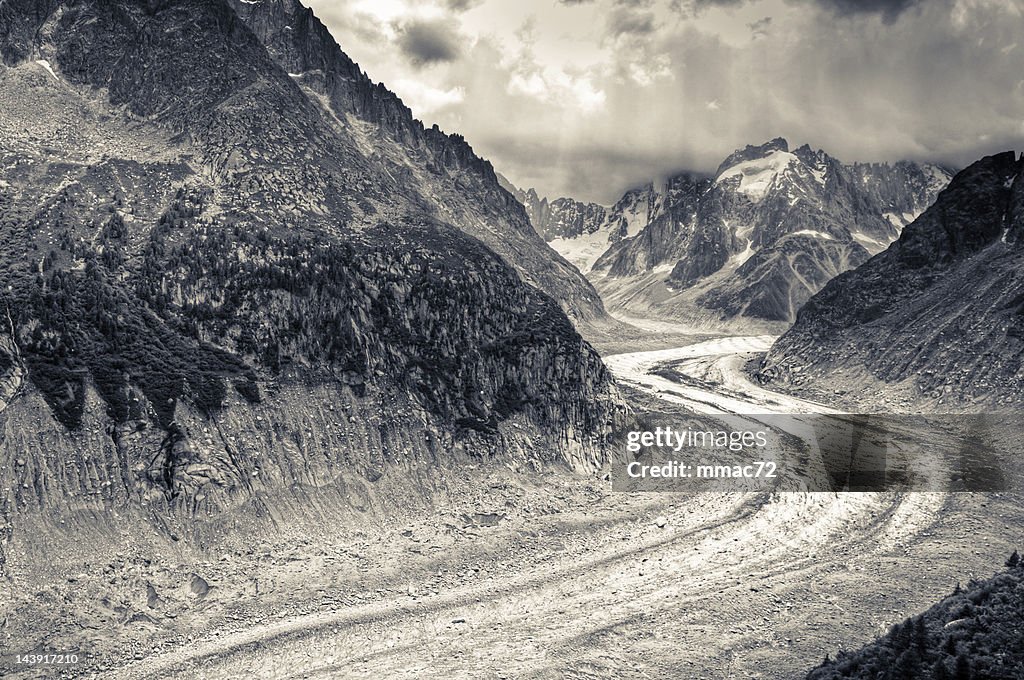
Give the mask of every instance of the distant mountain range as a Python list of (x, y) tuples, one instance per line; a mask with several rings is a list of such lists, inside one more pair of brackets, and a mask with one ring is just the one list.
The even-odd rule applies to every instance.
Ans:
[(904, 229), (897, 242), (862, 265), (833, 279), (802, 308), (793, 327), (776, 342), (761, 366), (760, 379), (777, 387), (828, 389), (871, 407), (883, 399), (901, 400), (919, 407), (926, 404), (940, 409), (1018, 407), (1024, 402), (1024, 185), (1024, 160), (1009, 152), (982, 159), (958, 174), (928, 210)]
[(652, 184), (627, 191), (613, 206), (582, 202), (569, 198), (557, 198), (552, 201), (539, 197), (534, 189), (520, 190), (499, 173), (498, 180), (524, 207), (532, 225), (550, 245), (584, 273), (589, 271), (595, 261), (613, 244), (625, 238), (635, 236), (650, 223), (660, 209), (661, 197)]
[(685, 172), (668, 178), (661, 186), (648, 185), (628, 192), (611, 208), (562, 199), (548, 202), (531, 191), (516, 193), (539, 232), (559, 251), (589, 276), (614, 309), (672, 317), (749, 318), (792, 323), (800, 306), (834, 276), (859, 264), (886, 247), (906, 225), (930, 205), (952, 175), (950, 168), (904, 161), (891, 164), (846, 164), (806, 145), (791, 151), (786, 140), (780, 138), (734, 152), (721, 163), (714, 177)]

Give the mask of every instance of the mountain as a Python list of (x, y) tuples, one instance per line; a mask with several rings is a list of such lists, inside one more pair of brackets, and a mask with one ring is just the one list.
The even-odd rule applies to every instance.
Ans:
[(532, 225), (548, 244), (585, 274), (608, 247), (622, 239), (636, 235), (658, 211), (661, 193), (656, 191), (653, 183), (628, 191), (612, 206), (581, 202), (571, 198), (562, 197), (551, 201), (538, 195), (535, 189), (521, 190), (499, 175), (499, 180), (524, 207)]
[(1024, 637), (1020, 634), (1024, 623), (1024, 571), (1015, 552), (1007, 563), (1009, 569), (988, 579), (972, 581), (963, 589), (958, 585), (955, 592), (922, 614), (894, 625), (887, 634), (857, 650), (839, 651), (834, 659), (829, 658), (807, 676), (807, 680), (866, 680), (876, 678), (942, 680), (1012, 680), (1024, 676)]
[(569, 316), (580, 323), (604, 318), (602, 302), (590, 283), (537, 236), (518, 202), (501, 187), (491, 163), (477, 156), (462, 136), (445, 134), (435, 125), (427, 129), (395, 95), (380, 84), (376, 84), (342, 51), (323, 23), (297, 0), (229, 0), (232, 7), (266, 47), (275, 61), (327, 113), (329, 120), (346, 131), (364, 151), (386, 165), (396, 182), (415, 185), (429, 200), (423, 205), (438, 218), (485, 242), (529, 283), (555, 297)]
[[(892, 164), (845, 164), (806, 145), (791, 151), (786, 140), (780, 138), (736, 151), (723, 161), (713, 177), (684, 172), (669, 178), (661, 187), (638, 190), (649, 209), (640, 221), (641, 231), (605, 240), (609, 247), (590, 263), (588, 274), (611, 305), (624, 310), (674, 316), (720, 318), (748, 317), (775, 322), (791, 322), (800, 306), (834, 276), (867, 260), (898, 236), (900, 229), (929, 206), (952, 172), (938, 166), (904, 162)], [(550, 243), (572, 261), (581, 237), (561, 237)], [(638, 194), (633, 190), (623, 200)]]
[(1024, 391), (1024, 239), (1024, 161), (1009, 152), (982, 159), (956, 175), (930, 208), (904, 229), (899, 239), (882, 253), (830, 282), (804, 306), (792, 328), (774, 344), (761, 366), (760, 377), (765, 382), (797, 388), (815, 383), (869, 400), (876, 395), (897, 395), (910, 402), (942, 408), (1020, 405)]
[[(336, 46), (295, 3), (260, 2), (242, 17), (224, 0), (7, 0), (0, 4), (0, 259), (0, 465), (9, 481), (0, 492), (6, 560), (24, 552), (33, 528), (104, 526), (90, 541), (116, 535), (128, 517), (147, 517), (161, 534), (202, 535), (196, 520), (244, 529), (296, 515), (321, 519), (340, 508), (384, 503), (374, 486), (382, 479), (426, 495), (430, 470), (489, 459), (592, 467), (604, 460), (605, 436), (624, 411), (608, 372), (553, 299), (525, 281), (543, 257), (553, 270), (535, 276), (584, 311), (588, 287), (546, 279), (567, 267), (535, 236), (520, 208), (461, 139), (418, 127), (383, 86), (370, 86)], [(279, 10), (308, 35), (294, 45), (270, 35)], [(518, 272), (504, 259), (519, 248), (525, 263)]]
[[(500, 173), (497, 173), (499, 184), (515, 198), (524, 208), (531, 224), (538, 233), (547, 241), (558, 237), (553, 235), (549, 239), (546, 235), (550, 219), (550, 211), (548, 199), (539, 196), (535, 189), (531, 188), (525, 191), (517, 187)], [(582, 233), (583, 227), (581, 224), (578, 233)], [(588, 205), (580, 203), (580, 205)]]

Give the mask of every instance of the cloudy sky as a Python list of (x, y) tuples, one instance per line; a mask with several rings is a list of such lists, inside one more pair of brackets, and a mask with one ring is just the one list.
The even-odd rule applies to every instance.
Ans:
[(535, 186), (542, 194), (612, 202), (627, 188), (679, 169), (712, 171), (732, 149), (783, 135), (795, 146), (806, 142), (845, 160), (891, 160), (906, 158), (964, 164), (990, 151), (1024, 147), (1024, 0), (307, 0), (342, 45), (375, 81), (384, 81), (426, 122), (464, 135), (476, 150), (519, 186)]

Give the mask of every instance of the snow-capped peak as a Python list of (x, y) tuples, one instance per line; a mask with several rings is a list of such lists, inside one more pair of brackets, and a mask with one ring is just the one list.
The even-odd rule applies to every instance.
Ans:
[(766, 194), (775, 181), (777, 177), (793, 164), (799, 164), (800, 160), (793, 154), (787, 151), (775, 150), (760, 158), (743, 161), (721, 171), (715, 181), (720, 182), (739, 176), (741, 181), (737, 191), (746, 195), (754, 202), (760, 201)]

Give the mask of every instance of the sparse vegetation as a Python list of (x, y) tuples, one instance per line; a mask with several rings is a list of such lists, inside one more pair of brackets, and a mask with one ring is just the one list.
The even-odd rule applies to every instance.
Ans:
[(1007, 561), (1008, 570), (984, 581), (972, 581), (965, 590), (958, 585), (951, 595), (924, 613), (893, 626), (887, 635), (855, 652), (839, 652), (833, 660), (828, 658), (808, 675), (808, 680), (912, 680), (1012, 680), (1024, 677), (1024, 570), (1021, 566), (1018, 554), (1016, 550)]
[(184, 398), (206, 413), (218, 410), (232, 387), (248, 401), (259, 401), (258, 373), (301, 375), (308, 379), (339, 380), (361, 397), (370, 383), (407, 390), (431, 411), (466, 429), (493, 433), (499, 420), (526, 409), (561, 428), (566, 418), (599, 428), (605, 416), (564, 397), (565, 384), (583, 356), (594, 381), (608, 380), (603, 367), (549, 298), (517, 283), (511, 269), (479, 243), (446, 226), (429, 223), (380, 224), (342, 240), (320, 238), (231, 214), (214, 221), (204, 218), (210, 190), (181, 187), (156, 223), (144, 227), (136, 242), (119, 211), (100, 210), (103, 217), (78, 229), (70, 219), (56, 222), (54, 247), (17, 278), (2, 301), (10, 308), (29, 375), (63, 425), (74, 430), (82, 421), (86, 384), (94, 384), (116, 423), (149, 418), (166, 429), (172, 424), (176, 404)]
[(136, 299), (111, 283), (108, 271), (95, 257), (87, 262), (84, 272), (59, 270), (37, 278), (20, 291), (20, 304), (14, 305), (19, 343), (33, 382), (42, 392), (58, 419), (68, 428), (77, 428), (82, 416), (86, 379), (90, 377), (108, 406), (108, 415), (118, 423), (141, 418), (139, 393), (143, 394), (154, 409), (157, 421), (166, 427), (172, 421), (175, 403), (187, 394), (200, 410), (212, 411), (220, 406), (226, 394), (224, 379), (232, 377), (254, 387), (255, 373), (240, 360), (210, 344), (184, 337), (174, 331)]

